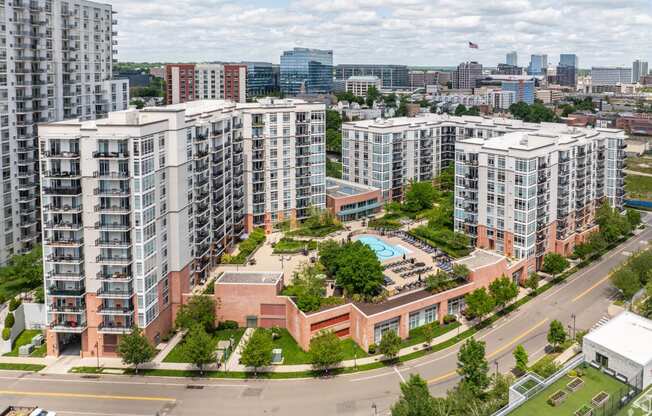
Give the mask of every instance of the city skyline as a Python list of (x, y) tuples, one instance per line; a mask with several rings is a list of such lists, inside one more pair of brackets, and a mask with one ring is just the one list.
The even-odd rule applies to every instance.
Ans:
[[(555, 64), (560, 53), (577, 53), (583, 67), (630, 64), (636, 59), (649, 60), (638, 51), (652, 48), (652, 14), (645, 1), (632, 1), (625, 4), (608, 0), (588, 3), (584, 0), (532, 2), (528, 0), (513, 2), (499, 1), (479, 6), (468, 0), (468, 4), (443, 0), (434, 3), (423, 0), (363, 0), (352, 2), (336, 0), (324, 3), (301, 0), (284, 0), (237, 2), (226, 0), (216, 2), (183, 0), (174, 4), (156, 0), (135, 4), (126, 0), (111, 1), (119, 16), (118, 37), (121, 47), (118, 57), (120, 61), (174, 62), (199, 61), (229, 61), (254, 60), (278, 63), (282, 51), (297, 47), (332, 49), (334, 64), (349, 63), (398, 63), (416, 66), (453, 66), (465, 60), (476, 60), (490, 66), (503, 62), (506, 52), (516, 50), (521, 57), (542, 53), (554, 57), (551, 63)], [(468, 41), (478, 42), (480, 49), (468, 49)]]

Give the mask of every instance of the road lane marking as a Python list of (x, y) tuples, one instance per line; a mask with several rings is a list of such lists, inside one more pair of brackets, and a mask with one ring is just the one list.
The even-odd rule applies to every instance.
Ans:
[(22, 391), (0, 390), (0, 395), (34, 396), (41, 397), (70, 398), (112, 400), (144, 401), (157, 401), (174, 402), (177, 400), (173, 398), (146, 396), (134, 396), (112, 395), (85, 394), (79, 393), (38, 392)]
[[(31, 382), (45, 382), (50, 383), (54, 382), (81, 383), (104, 384), (129, 385), (157, 386), (172, 387), (181, 387), (185, 389), (188, 383), (174, 383), (152, 382), (113, 381), (101, 379), (70, 379), (48, 378), (24, 377), (12, 377), (0, 376), (0, 380), (14, 380), (20, 382), (28, 381)], [(206, 388), (248, 388), (248, 384), (212, 384), (206, 383), (202, 384), (192, 383), (194, 385), (199, 385)], [(31, 372), (25, 374), (32, 374)]]
[(393, 366), (394, 370), (399, 377), (404, 384), (405, 382), (405, 380), (401, 373), (399, 372), (396, 366)]
[(119, 413), (110, 413), (88, 412), (68, 410), (56, 410), (57, 415), (68, 415), (68, 414), (72, 415), (95, 416), (152, 416), (149, 414), (141, 414)]
[(392, 372), (387, 372), (383, 373), (370, 376), (353, 379), (352, 378), (351, 382), (364, 381), (377, 378), (386, 376), (391, 375), (394, 373)]
[(508, 343), (499, 348), (488, 355), (487, 358), (490, 358), (502, 352), (510, 347), (536, 330), (541, 326), (545, 324), (548, 320), (548, 318), (545, 318), (538, 323), (534, 326), (513, 339)]
[[(513, 339), (509, 342), (493, 352), (488, 355), (487, 358), (490, 358), (496, 355), (509, 348), (516, 343), (543, 325), (549, 320), (547, 317), (534, 326)], [(457, 371), (453, 371), (429, 380), (428, 379), (428, 384), (433, 384), (447, 379), (457, 375)]]
[(608, 275), (601, 279), (593, 285), (578, 295), (573, 299), (572, 299), (571, 303), (574, 303), (602, 284), (606, 281), (611, 277), (611, 274), (608, 274)]

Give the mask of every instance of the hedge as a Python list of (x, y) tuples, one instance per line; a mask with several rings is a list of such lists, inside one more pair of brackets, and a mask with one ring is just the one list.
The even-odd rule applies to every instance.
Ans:
[(222, 257), (222, 262), (228, 264), (244, 264), (252, 253), (263, 244), (266, 239), (265, 231), (258, 227), (251, 232), (248, 238), (239, 243), (239, 251), (237, 255), (233, 256), (227, 254)]
[(14, 313), (8, 313), (8, 315), (6, 316), (4, 324), (5, 328), (11, 329), (14, 326), (15, 322), (15, 318), (13, 314)]

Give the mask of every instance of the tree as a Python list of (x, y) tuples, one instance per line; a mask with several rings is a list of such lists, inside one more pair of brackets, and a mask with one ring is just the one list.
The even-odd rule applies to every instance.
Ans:
[(422, 327), (421, 331), (425, 341), (429, 349), (431, 346), (431, 344), (434, 337), (434, 329), (432, 325), (433, 324), (427, 324)]
[(292, 284), (286, 287), (283, 294), (287, 296), (293, 296), (298, 307), (301, 311), (308, 312), (314, 311), (319, 309), (321, 305), (321, 300), (325, 294), (324, 281), (322, 277), (322, 269), (321, 265), (313, 266), (309, 264), (304, 264), (299, 270), (294, 273)]
[(404, 205), (406, 210), (410, 212), (417, 212), (432, 208), (437, 192), (436, 190), (430, 182), (411, 182), (405, 196), (405, 201)]
[(427, 382), (417, 374), (411, 374), (409, 378), (406, 382), (402, 382), (400, 386), (401, 394), (398, 401), (391, 407), (391, 416), (431, 416), (436, 415), (435, 402), (429, 391)]
[(187, 330), (198, 324), (203, 326), (205, 332), (212, 332), (215, 327), (215, 302), (211, 296), (192, 296), (187, 304), (181, 306), (176, 317), (175, 324), (177, 328)]
[(495, 304), (502, 310), (510, 302), (518, 296), (518, 285), (514, 281), (503, 275), (503, 276), (493, 281), (489, 286), (489, 290), (491, 294), (495, 301)]
[(467, 280), (471, 273), (470, 269), (465, 265), (463, 264), (454, 264), (452, 268), (453, 275), (462, 279)]
[(528, 370), (528, 362), (529, 358), (526, 349), (520, 344), (516, 346), (514, 352), (513, 350), (513, 354), (515, 361), (515, 365), (516, 369), (522, 373), (526, 373)]
[(257, 329), (250, 338), (242, 352), (240, 362), (246, 366), (254, 368), (254, 374), (256, 374), (258, 368), (271, 365), (273, 344), (270, 333), (262, 329)]
[(311, 339), (309, 349), (310, 361), (314, 369), (318, 371), (323, 371), (327, 374), (329, 369), (340, 363), (344, 358), (341, 341), (333, 331), (323, 331)]
[(630, 257), (626, 264), (626, 268), (627, 267), (637, 275), (640, 281), (642, 286), (646, 285), (650, 279), (650, 275), (652, 272), (652, 250), (647, 250), (640, 251)]
[(482, 392), (489, 386), (488, 367), (488, 363), (485, 357), (485, 343), (470, 337), (462, 346), (459, 351), (457, 357), (458, 358), (457, 369), (458, 374), (462, 377), (463, 382), (469, 386), (476, 394)]
[(550, 325), (549, 330), (547, 336), (547, 340), (555, 350), (562, 344), (566, 341), (567, 335), (562, 323), (557, 320), (553, 320)]
[(626, 300), (630, 300), (641, 288), (642, 287), (640, 279), (638, 275), (628, 267), (623, 267), (612, 274), (611, 280), (615, 287), (619, 289), (623, 295)]
[(462, 104), (458, 104), (455, 109), (454, 114), (456, 116), (462, 116), (466, 114), (467, 112), (467, 108), (466, 106)]
[(137, 375), (139, 365), (150, 361), (156, 356), (156, 350), (139, 327), (134, 327), (130, 333), (126, 334), (121, 337), (117, 347), (117, 355), (121, 358), (123, 363), (127, 365), (135, 365), (135, 372)]
[(568, 260), (564, 257), (556, 253), (551, 252), (544, 255), (542, 270), (547, 273), (551, 274), (553, 277), (558, 274), (564, 271), (569, 265)]
[(371, 108), (376, 100), (381, 97), (381, 95), (377, 88), (374, 86), (369, 86), (367, 90), (366, 99), (366, 105)]
[(439, 175), (438, 179), (440, 190), (445, 191), (454, 191), (455, 170), (454, 164), (450, 164), (450, 165), (442, 169)]
[(627, 209), (626, 212), (626, 216), (627, 220), (632, 228), (636, 228), (641, 222), (641, 215), (639, 211), (632, 209)]
[(183, 355), (187, 361), (198, 367), (202, 376), (203, 374), (204, 366), (215, 361), (216, 358), (215, 353), (216, 342), (205, 330), (203, 325), (198, 323), (190, 329), (184, 340), (183, 349)]
[(539, 285), (540, 280), (540, 276), (537, 272), (532, 272), (529, 276), (525, 283), (526, 287), (532, 290), (533, 291), (537, 290)]
[(378, 347), (379, 352), (384, 355), (387, 360), (393, 360), (397, 356), (401, 346), (401, 340), (394, 330), (390, 330), (383, 333), (381, 341)]
[(337, 252), (328, 252), (328, 256), (336, 255), (335, 259), (329, 258), (326, 262), (325, 267), (331, 271), (336, 280), (337, 285), (344, 288), (348, 295), (358, 294), (366, 297), (370, 297), (376, 295), (381, 291), (384, 280), (382, 267), (375, 254), (369, 247), (358, 241), (343, 244)]
[(466, 310), (471, 316), (475, 316), (479, 318), (479, 321), (482, 321), (483, 317), (492, 311), (496, 304), (494, 299), (483, 286), (466, 295), (465, 298)]

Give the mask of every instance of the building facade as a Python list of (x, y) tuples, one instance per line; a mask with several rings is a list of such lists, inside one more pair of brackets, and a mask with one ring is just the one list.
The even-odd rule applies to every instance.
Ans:
[(247, 66), (243, 64), (201, 63), (199, 64), (169, 64), (165, 65), (166, 73), (166, 104), (178, 104), (195, 100), (230, 100), (236, 102), (245, 102), (247, 90)]
[(476, 62), (462, 62), (452, 74), (452, 85), (453, 89), (471, 89), (476, 87), (476, 81), (482, 78), (482, 65)]
[(559, 63), (556, 69), (556, 79), (558, 84), (562, 86), (569, 86), (574, 88), (577, 84), (577, 71), (579, 67), (579, 62), (577, 56), (574, 54), (560, 54), (560, 58)]
[(632, 65), (632, 83), (637, 83), (641, 81), (641, 77), (645, 76), (649, 74), (648, 67), (648, 61), (635, 60)]
[(620, 84), (629, 84), (632, 79), (632, 68), (620, 67), (592, 67), (591, 72), (591, 86), (614, 86)]
[(513, 51), (506, 54), (506, 59), (505, 64), (511, 66), (518, 66), (518, 56), (516, 51)]
[(603, 201), (622, 210), (624, 190), (624, 131), (609, 129), (587, 129), (579, 130), (552, 124), (533, 132), (514, 132), (498, 137), (487, 139), (477, 137), (460, 140), (456, 143), (455, 194), (455, 230), (471, 237), (475, 245), (517, 259), (528, 259), (529, 271), (539, 270), (544, 253), (553, 251), (563, 255), (571, 254), (576, 244), (582, 242), (588, 233), (595, 231), (594, 214)]
[(247, 67), (247, 84), (246, 82), (247, 97), (251, 98), (256, 97), (263, 97), (279, 90), (278, 80), (277, 78), (275, 83), (273, 64), (265, 62), (243, 62)]
[(485, 97), (485, 102), (489, 105), (496, 109), (507, 110), (510, 106), (516, 102), (516, 94), (512, 91), (492, 90), (487, 93)]
[(195, 64), (165, 64), (166, 105), (183, 103), (196, 100), (196, 93), (195, 89), (196, 85), (195, 74)]
[[(286, 100), (239, 104), (228, 101), (212, 100), (110, 113), (106, 120), (81, 122), (74, 121), (45, 124), (39, 133), (42, 156), (43, 248), (49, 355), (58, 355), (71, 343), (80, 344), (82, 355), (89, 356), (95, 351), (101, 355), (113, 356), (120, 336), (138, 325), (152, 341), (157, 342), (172, 326), (177, 310), (193, 287), (204, 282), (225, 251), (255, 226), (264, 226), (269, 232), (277, 215), (271, 208), (284, 209), (288, 216), (299, 219), (308, 216), (309, 207), (325, 208), (323, 165), (323, 137), (324, 105)], [(260, 134), (262, 115), (278, 115), (279, 137)], [(277, 125), (266, 120), (271, 131)]]
[(332, 50), (325, 50), (302, 48), (295, 48), (292, 50), (283, 52), (280, 59), (280, 86), (283, 93), (288, 95), (307, 94), (326, 94), (332, 92), (333, 68), (333, 54)]
[(405, 89), (410, 87), (409, 76), (409, 70), (407, 66), (403, 65), (361, 64), (340, 64), (335, 67), (335, 78), (341, 80), (345, 80), (353, 76), (373, 76), (377, 77), (381, 80), (383, 89)]
[(531, 56), (530, 63), (528, 69), (528, 75), (545, 75), (548, 64), (548, 58), (547, 54), (533, 54)]
[(345, 91), (351, 93), (356, 96), (366, 97), (370, 87), (374, 87), (379, 93), (382, 86), (381, 80), (374, 76), (353, 76), (348, 78), (345, 82)]
[(502, 91), (510, 91), (514, 93), (515, 97), (515, 102), (524, 102), (530, 105), (534, 103), (535, 93), (535, 80), (520, 80), (512, 81), (506, 80), (508, 81), (502, 81), (501, 86)]
[(523, 75), (523, 68), (518, 66), (506, 64), (497, 64), (496, 74), (501, 75)]
[(0, 164), (3, 174), (2, 210), (0, 216), (4, 236), (0, 241), (0, 263), (6, 262), (12, 255), (24, 253), (32, 249), (40, 238), (39, 183), (37, 128), (38, 123), (74, 118), (86, 120), (102, 117), (109, 111), (125, 109), (129, 100), (129, 80), (112, 80), (113, 58), (116, 53), (115, 27), (117, 21), (110, 5), (86, 1), (35, 0), (0, 2), (0, 22), (2, 26), (0, 33), (0, 137), (2, 144)]

